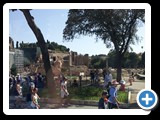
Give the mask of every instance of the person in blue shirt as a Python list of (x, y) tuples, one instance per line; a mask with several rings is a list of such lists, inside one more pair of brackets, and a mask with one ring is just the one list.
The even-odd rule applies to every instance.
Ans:
[(118, 109), (119, 107), (120, 102), (117, 100), (117, 85), (120, 84), (116, 81), (113, 81), (110, 88), (109, 93), (110, 97), (108, 99), (108, 108), (111, 109), (115, 108)]

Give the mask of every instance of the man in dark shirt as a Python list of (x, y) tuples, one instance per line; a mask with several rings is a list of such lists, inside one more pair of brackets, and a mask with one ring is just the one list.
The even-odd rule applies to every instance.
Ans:
[(104, 90), (102, 93), (102, 96), (99, 100), (98, 105), (98, 109), (105, 109), (105, 102), (107, 101), (105, 101), (107, 98), (108, 92)]

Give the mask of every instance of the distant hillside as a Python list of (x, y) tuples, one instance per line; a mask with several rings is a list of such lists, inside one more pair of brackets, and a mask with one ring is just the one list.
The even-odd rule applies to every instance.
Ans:
[[(58, 52), (68, 52), (71, 50), (65, 46), (57, 44), (56, 42), (51, 42), (48, 40), (47, 39), (46, 45), (48, 49), (57, 51)], [(37, 43), (25, 43), (23, 41), (19, 44), (19, 48), (21, 49), (28, 48), (35, 48), (39, 47)]]
[[(37, 54), (40, 52), (40, 49), (36, 41), (36, 43), (24, 43), (23, 40), (20, 44), (17, 40), (16, 45), (18, 48), (19, 49), (23, 50), (24, 52), (24, 56), (25, 62), (24, 60), (25, 64), (27, 61), (27, 64), (31, 62), (35, 62)], [(51, 42), (48, 40), (47, 39), (46, 45), (48, 49), (53, 50), (56, 52), (65, 53), (69, 52), (71, 50), (65, 46), (57, 44), (56, 42)]]

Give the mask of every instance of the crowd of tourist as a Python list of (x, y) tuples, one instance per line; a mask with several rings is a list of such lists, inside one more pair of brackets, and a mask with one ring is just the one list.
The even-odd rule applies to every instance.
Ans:
[(23, 102), (23, 97), (27, 98), (26, 99), (27, 104), (28, 102), (28, 108), (36, 108), (36, 109), (40, 108), (40, 107), (38, 103), (38, 99), (40, 98), (38, 95), (38, 89), (44, 88), (44, 87), (46, 83), (46, 81), (45, 76), (42, 76), (41, 73), (37, 73), (39, 74), (36, 74), (32, 76), (29, 75), (24, 77), (19, 74), (16, 75), (18, 76), (13, 76), (12, 74), (9, 78), (9, 86), (10, 92), (9, 94), (16, 97), (14, 98), (16, 99), (14, 104), (16, 108), (20, 108), (21, 106), (22, 100)]
[[(10, 95), (14, 95), (16, 100), (14, 104), (16, 108), (20, 107), (22, 100), (23, 97), (25, 97), (28, 105), (28, 108), (33, 109), (39, 109), (40, 107), (38, 101), (40, 98), (38, 94), (38, 90), (41, 89), (43, 89), (46, 85), (46, 77), (40, 73), (30, 76), (30, 75), (23, 77), (19, 74), (16, 76), (11, 75), (9, 78), (9, 83)], [(119, 104), (121, 103), (117, 100), (117, 85), (121, 85), (120, 86), (119, 90), (124, 91), (125, 91), (125, 87), (126, 81), (122, 80), (119, 82), (118, 82), (115, 80), (113, 80), (112, 75), (110, 70), (106, 70), (108, 71), (103, 72), (103, 78), (104, 80), (102, 88), (103, 87), (102, 95), (98, 102), (98, 108), (101, 109), (108, 109), (119, 108)], [(67, 87), (67, 78), (62, 74), (61, 74), (58, 79), (59, 80), (60, 94), (61, 100), (61, 104), (62, 106), (69, 105), (69, 98), (68, 100), (69, 93)], [(90, 76), (91, 82), (92, 84), (97, 82), (99, 79), (98, 71), (92, 71), (91, 69)], [(129, 82), (131, 86), (132, 85), (132, 81), (134, 81), (134, 74), (132, 73), (129, 78)], [(71, 86), (72, 87), (79, 87), (77, 80), (74, 80)]]

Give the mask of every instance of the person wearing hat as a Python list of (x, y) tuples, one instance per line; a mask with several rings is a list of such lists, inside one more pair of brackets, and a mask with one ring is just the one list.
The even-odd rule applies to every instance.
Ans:
[(127, 83), (123, 80), (122, 80), (118, 83), (120, 83), (120, 87), (119, 90), (121, 91), (125, 91), (125, 83)]
[(98, 105), (98, 109), (105, 109), (106, 108), (105, 105), (106, 105), (108, 101), (107, 97), (108, 93), (105, 89), (102, 93), (102, 95), (100, 99), (99, 100)]
[(118, 110), (120, 102), (117, 100), (117, 85), (119, 84), (116, 80), (112, 82), (111, 85), (109, 92), (109, 96), (110, 95), (108, 99), (108, 108), (110, 109), (117, 108)]

